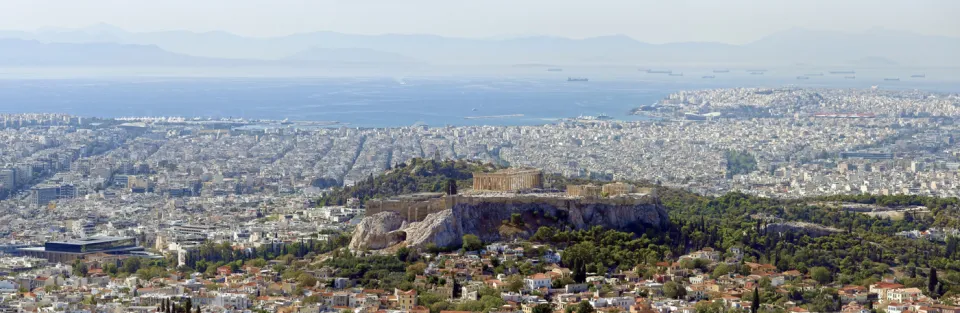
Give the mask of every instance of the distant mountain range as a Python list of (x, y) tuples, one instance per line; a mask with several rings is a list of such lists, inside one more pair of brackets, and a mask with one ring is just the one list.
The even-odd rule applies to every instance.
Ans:
[(311, 48), (283, 58), (286, 60), (293, 61), (310, 61), (327, 63), (356, 64), (414, 64), (423, 62), (416, 59), (399, 54), (369, 49), (359, 48)]
[(499, 64), (629, 64), (659, 66), (682, 65), (723, 66), (790, 65), (798, 63), (825, 66), (960, 66), (960, 38), (928, 36), (884, 29), (874, 29), (859, 33), (849, 33), (795, 29), (776, 33), (744, 45), (703, 42), (656, 44), (644, 43), (622, 35), (605, 36), (582, 39), (542, 36), (505, 39), (478, 39), (445, 37), (430, 35), (357, 35), (332, 32), (315, 32), (265, 38), (246, 37), (224, 32), (205, 32), (175, 31), (135, 33), (104, 24), (78, 29), (49, 29), (32, 32), (14, 31), (0, 31), (0, 48), (0, 64), (67, 65), (74, 63), (89, 65), (223, 65), (246, 64)]
[(0, 39), (0, 65), (9, 66), (135, 66), (139, 65), (166, 66), (230, 65), (231, 61), (223, 59), (196, 57), (173, 53), (152, 45), (139, 45), (108, 43), (43, 43), (38, 41), (17, 39)]

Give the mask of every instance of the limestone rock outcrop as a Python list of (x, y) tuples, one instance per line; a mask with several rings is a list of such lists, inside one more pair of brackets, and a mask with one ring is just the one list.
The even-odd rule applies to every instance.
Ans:
[(396, 243), (396, 238), (392, 238), (391, 232), (398, 229), (404, 225), (405, 221), (403, 217), (399, 214), (394, 212), (382, 212), (365, 217), (356, 227), (348, 247), (352, 250), (373, 249), (373, 250), (382, 249)]
[(473, 197), (456, 195), (451, 208), (427, 215), (423, 220), (404, 223), (402, 215), (391, 212), (383, 212), (364, 218), (355, 232), (350, 245), (351, 249), (365, 248), (375, 250), (401, 243), (413, 248), (423, 248), (432, 243), (439, 247), (451, 247), (460, 246), (464, 234), (474, 234), (487, 243), (507, 239), (501, 231), (503, 225), (518, 215), (523, 222), (518, 224), (510, 223), (512, 228), (520, 228), (522, 234), (532, 234), (541, 226), (582, 229), (598, 225), (614, 229), (640, 231), (650, 228), (660, 229), (668, 223), (669, 219), (663, 206), (651, 197), (632, 198), (628, 197), (591, 200), (536, 196)]
[(459, 228), (452, 210), (446, 210), (428, 215), (423, 221), (411, 223), (398, 232), (403, 232), (408, 247), (424, 247), (430, 243), (434, 243), (439, 247), (443, 247), (459, 245), (462, 239), (463, 233)]

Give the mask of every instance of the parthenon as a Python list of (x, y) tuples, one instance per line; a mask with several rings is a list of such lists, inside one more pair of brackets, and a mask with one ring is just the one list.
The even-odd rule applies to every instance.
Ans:
[(543, 174), (541, 170), (529, 168), (522, 168), (518, 169), (506, 169), (491, 173), (473, 173), (473, 190), (478, 191), (515, 191), (531, 189), (540, 189), (543, 185)]

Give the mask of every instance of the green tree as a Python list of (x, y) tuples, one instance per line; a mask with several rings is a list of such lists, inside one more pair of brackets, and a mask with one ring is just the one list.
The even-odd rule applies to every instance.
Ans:
[(724, 313), (725, 309), (723, 302), (719, 301), (700, 301), (696, 303), (694, 308), (696, 313)]
[(299, 286), (303, 288), (310, 288), (314, 287), (317, 283), (317, 279), (312, 275), (310, 274), (304, 273), (300, 275), (299, 275), (297, 279), (298, 283)]
[(669, 281), (664, 284), (663, 288), (664, 294), (667, 298), (676, 299), (681, 299), (686, 296), (686, 292), (685, 287), (673, 281)]
[(463, 248), (467, 251), (475, 251), (479, 250), (483, 248), (483, 243), (478, 236), (471, 234), (467, 234), (462, 237), (463, 244)]
[(451, 303), (446, 301), (442, 301), (442, 302), (433, 303), (433, 304), (429, 306), (430, 310), (431, 313), (440, 313), (438, 312), (449, 310), (454, 308), (454, 307)]
[(576, 307), (575, 313), (593, 313), (596, 311), (592, 305), (589, 302), (585, 301), (581, 301)]
[(447, 182), (447, 186), (446, 190), (448, 195), (454, 195), (458, 194), (457, 183), (455, 179), (449, 179)]
[(751, 300), (751, 313), (758, 313), (760, 308), (761, 301), (759, 291), (759, 287), (755, 286), (753, 293), (753, 296)]
[(512, 276), (508, 277), (506, 282), (507, 284), (507, 289), (510, 291), (514, 292), (518, 292), (524, 288), (524, 283), (522, 277), (518, 275), (510, 275)]
[(754, 156), (746, 151), (737, 151), (731, 150), (724, 153), (727, 161), (727, 178), (731, 178), (733, 175), (742, 174), (746, 174), (757, 170), (757, 162)]
[(86, 265), (80, 259), (76, 259), (72, 267), (72, 272), (74, 276), (83, 277), (85, 277), (88, 273), (88, 269)]
[(408, 262), (408, 258), (409, 258), (411, 254), (411, 250), (407, 247), (401, 247), (401, 248), (397, 250), (396, 255), (399, 260), (404, 262)]
[(928, 276), (928, 282), (927, 289), (930, 296), (934, 298), (938, 298), (939, 296), (937, 293), (938, 281), (937, 272), (935, 268), (931, 267), (930, 272)]
[(712, 277), (715, 279), (728, 274), (730, 273), (732, 269), (731, 268), (728, 264), (724, 263), (719, 263), (714, 269), (712, 273)]
[(955, 236), (951, 236), (946, 239), (946, 253), (945, 253), (947, 257), (954, 257), (955, 253), (956, 255), (958, 251), (958, 246), (960, 246), (960, 238), (959, 238)]
[(552, 313), (553, 309), (551, 305), (549, 304), (538, 304), (532, 309), (532, 313)]
[(561, 255), (561, 259), (562, 263), (571, 269), (574, 281), (581, 283), (585, 282), (588, 264), (594, 264), (593, 262), (598, 259), (595, 250), (597, 250), (593, 243), (585, 240), (584, 242), (578, 243), (564, 250)]
[(442, 302), (445, 299), (441, 295), (431, 292), (424, 292), (418, 294), (418, 303), (423, 306), (430, 307), (436, 303)]
[(536, 241), (540, 241), (545, 242), (552, 241), (556, 233), (556, 229), (548, 226), (541, 226), (531, 238), (531, 240)]
[(515, 226), (523, 226), (523, 222), (522, 215), (519, 213), (511, 213), (510, 223)]
[(483, 304), (484, 311), (493, 310), (497, 310), (501, 307), (507, 303), (501, 298), (499, 294), (495, 295), (482, 295), (479, 301)]
[(826, 284), (832, 282), (832, 275), (828, 269), (819, 265), (818, 267), (814, 267), (810, 269), (810, 274), (812, 278), (820, 284)]

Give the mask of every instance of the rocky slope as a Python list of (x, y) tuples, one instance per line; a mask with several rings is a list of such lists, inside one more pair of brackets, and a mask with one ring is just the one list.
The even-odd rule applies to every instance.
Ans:
[(357, 250), (365, 247), (371, 249), (382, 249), (397, 241), (396, 238), (389, 238), (389, 232), (399, 229), (404, 225), (404, 219), (398, 214), (394, 212), (381, 212), (370, 216), (365, 217), (358, 225), (355, 229), (349, 247), (352, 250)]
[[(641, 231), (650, 227), (661, 229), (669, 220), (663, 207), (651, 198), (626, 198), (589, 200), (527, 196), (503, 197), (467, 197), (459, 196), (452, 208), (428, 215), (423, 221), (407, 223), (401, 215), (390, 212), (383, 212), (364, 218), (355, 231), (349, 247), (355, 250), (369, 249), (376, 250), (403, 243), (412, 248), (422, 248), (431, 243), (441, 247), (458, 247), (464, 234), (473, 234), (488, 242), (532, 235), (541, 226), (582, 229), (597, 225), (615, 229)], [(522, 224), (507, 223), (513, 214), (520, 214)]]

